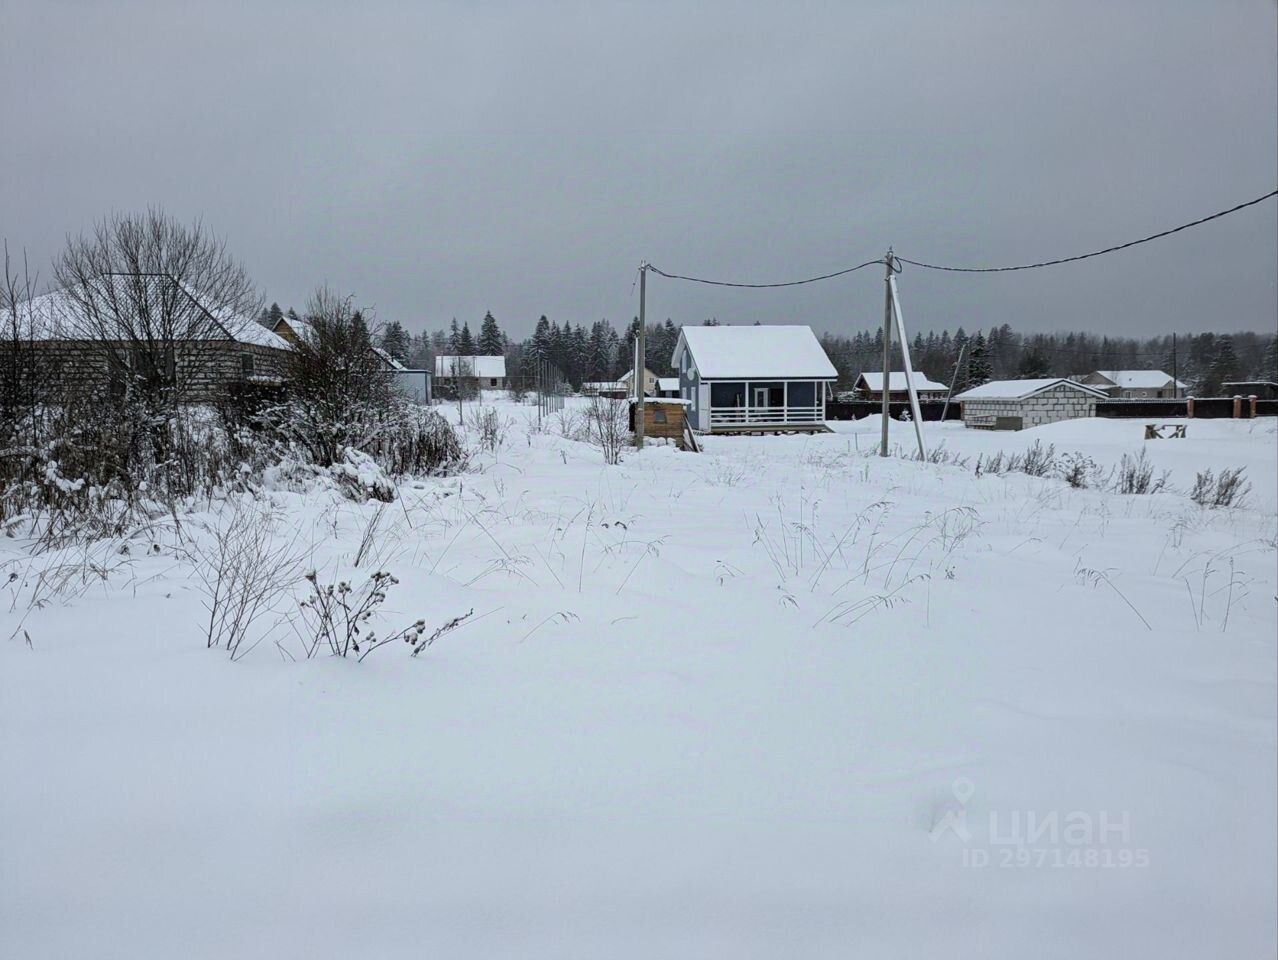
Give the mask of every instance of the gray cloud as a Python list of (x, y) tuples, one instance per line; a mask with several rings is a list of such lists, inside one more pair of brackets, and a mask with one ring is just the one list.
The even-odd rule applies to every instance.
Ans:
[[(270, 298), (296, 306), (323, 280), (417, 330), (494, 312), (511, 333), (527, 333), (539, 313), (576, 323), (607, 317), (619, 324), (638, 310), (631, 284), (638, 261), (724, 279), (783, 280), (878, 257), (888, 245), (915, 259), (978, 265), (1068, 255), (1172, 226), (1273, 189), (1278, 161), (1278, 88), (1274, 3), (648, 3), (326, 4), (4, 3), (1, 19), (0, 232), (43, 268), (71, 233), (108, 211), (157, 204), (223, 232)], [(909, 269), (900, 280), (906, 320), (915, 329), (1009, 323), (1023, 330), (1074, 328), (1133, 335), (1212, 328), (1275, 328), (1276, 202), (1165, 241), (1081, 265), (996, 277), (953, 277)], [(873, 271), (788, 292), (736, 292), (652, 280), (650, 317), (686, 322), (800, 321), (841, 332), (881, 322), (882, 277)]]

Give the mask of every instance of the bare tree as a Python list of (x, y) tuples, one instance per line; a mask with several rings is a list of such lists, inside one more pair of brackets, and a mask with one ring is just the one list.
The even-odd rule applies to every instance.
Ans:
[(143, 214), (114, 214), (96, 223), (90, 234), (70, 238), (54, 267), (54, 277), (61, 290), (59, 319), (77, 339), (87, 341), (104, 354), (109, 372), (135, 389), (150, 410), (168, 409), (181, 400), (187, 385), (196, 380), (209, 355), (201, 347), (202, 342), (228, 338), (228, 326), (255, 315), (260, 302), (244, 268), (228, 254), (224, 240), (209, 233), (198, 220), (188, 226), (177, 222), (156, 207)]
[(0, 345), (0, 455), (7, 463), (0, 463), (0, 478), (18, 475), (20, 464), (28, 461), (35, 451), (40, 383), (31, 306), (36, 280), (31, 274), (24, 255), (22, 275), (15, 273), (6, 241), (3, 251), (3, 276), (0, 280), (0, 322), (3, 326)]

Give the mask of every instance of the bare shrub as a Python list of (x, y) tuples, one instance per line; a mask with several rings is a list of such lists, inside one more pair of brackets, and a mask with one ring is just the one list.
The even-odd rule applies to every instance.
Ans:
[(1195, 482), (1190, 494), (1192, 500), (1201, 506), (1215, 508), (1241, 506), (1251, 489), (1251, 484), (1243, 479), (1245, 468), (1224, 469), (1217, 477), (1210, 469), (1196, 474)]
[(204, 605), (208, 615), (205, 634), (207, 648), (224, 648), (232, 660), (237, 660), (256, 646), (261, 637), (245, 648), (244, 643), (261, 618), (278, 610), (289, 589), (299, 577), (304, 556), (298, 545), (297, 535), (285, 540), (278, 540), (275, 534), (276, 518), (267, 510), (249, 502), (238, 500), (230, 503), (210, 529), (211, 543), (192, 549), (195, 571), (201, 582)]
[(481, 450), (491, 453), (497, 450), (504, 445), (510, 425), (508, 420), (502, 417), (495, 407), (486, 406), (480, 408), (474, 417), (474, 425), (478, 433), (479, 445)]
[(1020, 471), (1032, 477), (1042, 477), (1050, 475), (1054, 471), (1056, 457), (1054, 444), (1049, 444), (1045, 449), (1039, 440), (1035, 440), (1025, 453), (1020, 463)]
[(587, 426), (589, 437), (601, 448), (606, 464), (615, 465), (620, 462), (622, 449), (629, 441), (628, 410), (628, 400), (622, 399), (594, 396), (587, 411)]
[(332, 656), (344, 658), (355, 656), (360, 661), (375, 649), (396, 641), (416, 644), (425, 630), (425, 620), (418, 620), (407, 627), (378, 636), (370, 623), (390, 591), (399, 581), (387, 571), (376, 571), (358, 588), (345, 579), (333, 584), (321, 584), (316, 570), (305, 575), (312, 592), (298, 603), (298, 607), (305, 630), (302, 636), (304, 654), (309, 659), (315, 657), (326, 647)]
[(1117, 492), (1126, 495), (1143, 495), (1156, 493), (1166, 486), (1169, 471), (1163, 471), (1158, 478), (1154, 478), (1154, 465), (1149, 461), (1146, 450), (1142, 449), (1137, 457), (1133, 457), (1128, 454), (1123, 454), (1118, 471)]

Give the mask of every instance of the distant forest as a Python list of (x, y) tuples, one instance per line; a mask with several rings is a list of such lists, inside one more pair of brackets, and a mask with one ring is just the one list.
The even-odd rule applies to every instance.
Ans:
[[(1146, 338), (1113, 337), (1081, 332), (1021, 334), (1007, 324), (969, 333), (962, 328), (914, 334), (910, 348), (913, 365), (933, 380), (963, 388), (991, 380), (1083, 375), (1094, 370), (1159, 369), (1184, 381), (1199, 397), (1219, 394), (1223, 382), (1253, 379), (1278, 381), (1278, 336), (1256, 332), (1206, 333)], [(431, 369), (436, 355), (505, 355), (509, 376), (531, 378), (538, 359), (552, 363), (575, 389), (585, 382), (615, 380), (631, 367), (638, 322), (636, 317), (621, 332), (605, 319), (586, 324), (557, 323), (542, 315), (529, 338), (514, 341), (503, 332), (491, 312), (481, 320), (478, 333), (454, 320), (448, 329), (412, 334), (396, 321), (380, 328), (381, 346), (409, 367)], [(839, 389), (849, 389), (861, 371), (882, 370), (882, 331), (878, 329), (849, 336), (825, 334), (819, 338), (839, 374)], [(671, 360), (680, 329), (669, 318), (663, 323), (647, 325), (646, 352), (647, 366), (658, 375), (674, 375)], [(261, 319), (268, 323), (283, 313), (273, 304)], [(894, 344), (893, 369), (902, 369), (899, 345)], [(961, 351), (963, 367), (955, 369)]]

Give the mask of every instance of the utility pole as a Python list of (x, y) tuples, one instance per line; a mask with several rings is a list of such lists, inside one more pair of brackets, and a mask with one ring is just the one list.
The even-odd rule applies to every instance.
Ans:
[(880, 456), (886, 458), (889, 454), (890, 389), (891, 343), (893, 314), (892, 313), (892, 295), (890, 283), (893, 273), (893, 253), (890, 247), (885, 258), (886, 269), (885, 284), (885, 313), (883, 331), (883, 371), (882, 394), (882, 426)]
[(950, 385), (943, 408), (941, 420), (943, 423), (946, 419), (949, 405), (955, 389), (959, 375), (965, 352), (967, 348), (967, 342), (964, 342), (961, 346), (954, 368)]
[(634, 386), (636, 398), (635, 419), (635, 444), (638, 449), (643, 449), (645, 433), (644, 415), (645, 411), (645, 388), (644, 377), (646, 354), (646, 276), (649, 265), (645, 262), (640, 265), (639, 293), (639, 313), (634, 378)]

